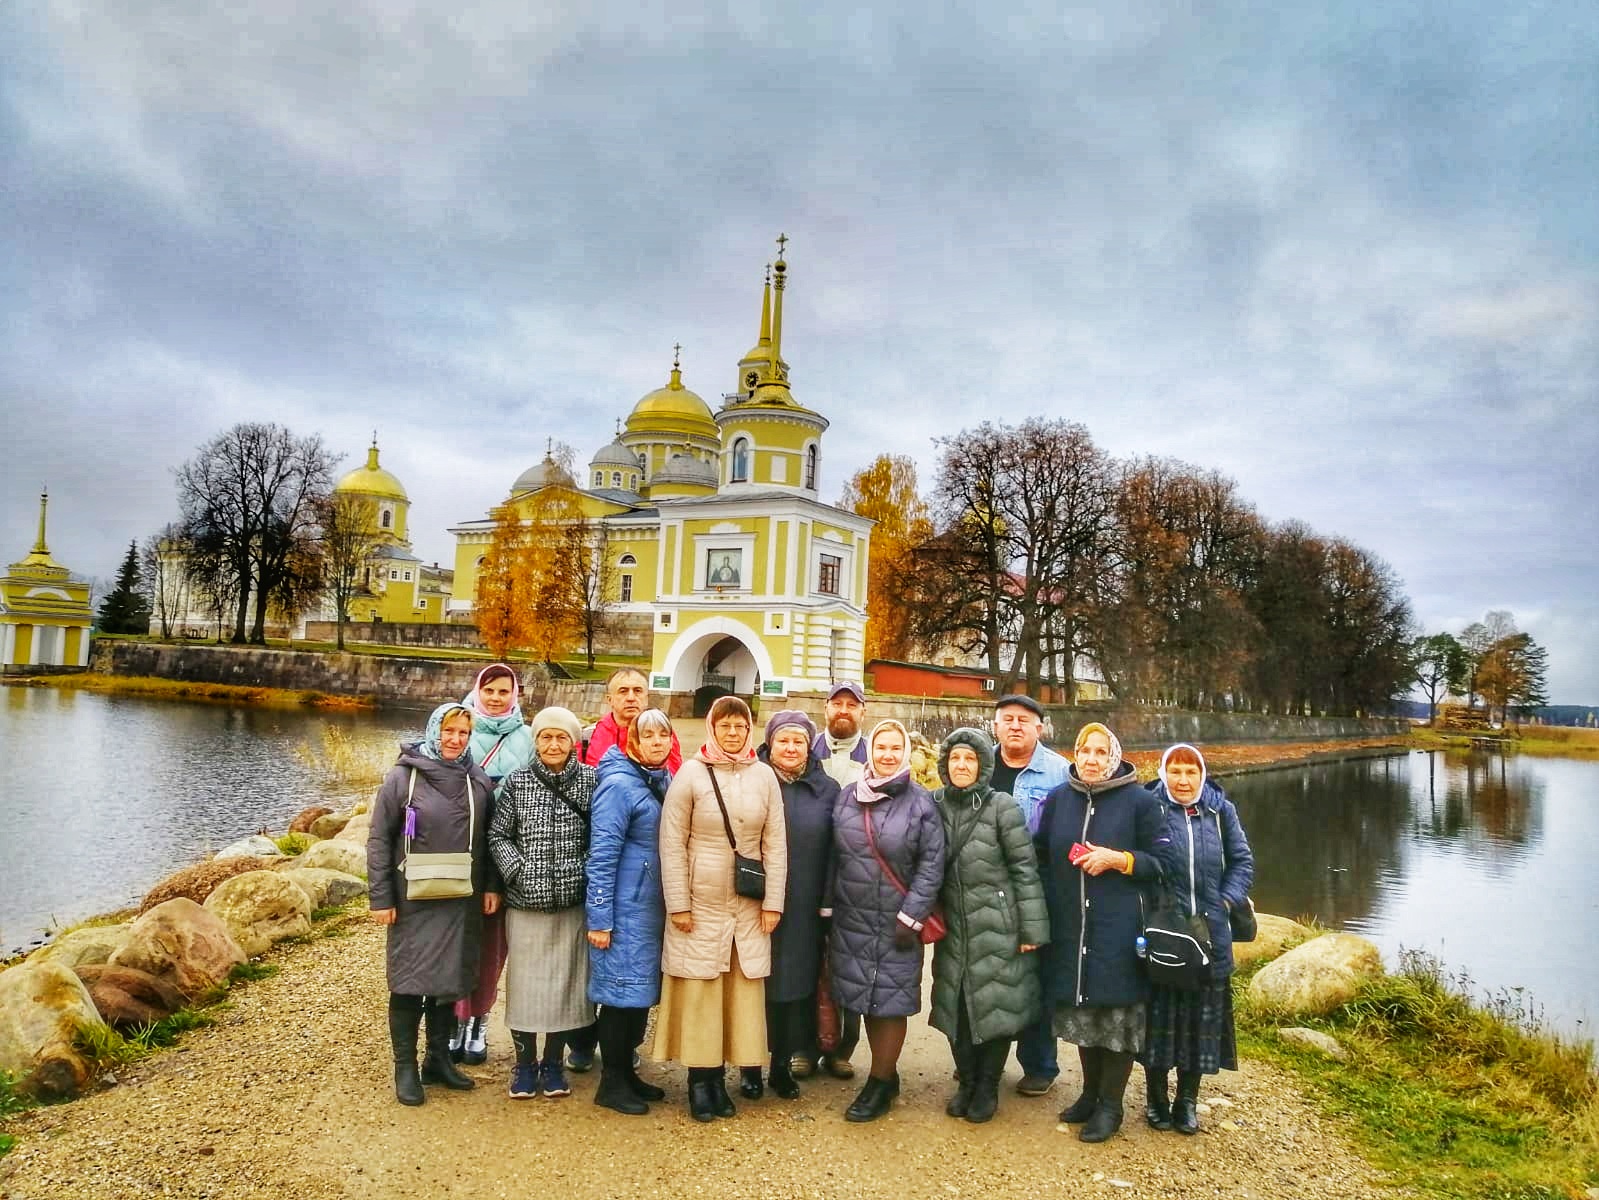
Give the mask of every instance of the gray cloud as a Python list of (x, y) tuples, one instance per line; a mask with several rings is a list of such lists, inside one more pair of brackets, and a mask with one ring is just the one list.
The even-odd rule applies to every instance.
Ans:
[(9, 446), (0, 497), (0, 555), (27, 548), (38, 483), (52, 483), (54, 547), (78, 570), (109, 575), (121, 546), (171, 515), (170, 468), (232, 420), (275, 418), (358, 456), (373, 426), (411, 495), (418, 552), (449, 561), (448, 523), (483, 513), (552, 436), (591, 453), (640, 394), (663, 382), (673, 342), (684, 342), (688, 383), (714, 402), (755, 333), (760, 272), (779, 228), (793, 236), (786, 346), (798, 394), (833, 419), (825, 477), (829, 491), (880, 449), (911, 453), (931, 472), (931, 439), (993, 416), (1060, 415), (1084, 421), (1113, 454), (1167, 453), (1226, 471), (1270, 519), (1297, 518), (1357, 541), (1395, 564), (1429, 628), (1510, 606), (1550, 646), (1557, 699), (1599, 702), (1591, 537), (1599, 507), (1589, 475), (1599, 447), (1591, 417), (1599, 375), (1598, 9), (1576, 4), (1289, 11), (1241, 2), (1194, 12), (1158, 3), (984, 12), (726, 5), (639, 14), (633, 7), (476, 5), (463, 15), (410, 4), (90, 7), (63, 0), (0, 13), (0, 396)]

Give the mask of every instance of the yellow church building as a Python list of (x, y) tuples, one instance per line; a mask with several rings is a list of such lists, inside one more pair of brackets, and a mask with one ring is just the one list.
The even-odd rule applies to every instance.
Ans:
[(88, 582), (74, 578), (70, 570), (53, 560), (46, 541), (47, 492), (41, 495), (37, 538), (29, 554), (10, 565), (0, 580), (0, 669), (42, 667), (80, 667), (87, 666), (93, 617)]
[[(348, 617), (353, 622), (438, 624), (447, 619), (450, 582), (446, 574), (424, 564), (412, 551), (408, 531), (410, 500), (404, 487), (394, 475), (380, 465), (378, 444), (375, 433), (364, 464), (343, 475), (333, 491), (367, 503), (375, 545), (363, 572), (362, 587), (350, 603)], [(336, 619), (336, 613), (326, 612), (323, 619)]]
[[(651, 689), (682, 695), (710, 689), (779, 698), (791, 692), (823, 691), (837, 678), (862, 678), (871, 520), (820, 500), (821, 442), (829, 421), (794, 398), (782, 353), (783, 305), (788, 273), (779, 238), (779, 257), (767, 272), (757, 343), (738, 363), (735, 385), (716, 410), (683, 383), (680, 357), (674, 360), (667, 383), (636, 402), (613, 440), (596, 453), (579, 479), (572, 479), (549, 455), (516, 479), (505, 502), (526, 518), (545, 488), (575, 488), (584, 514), (603, 529), (596, 548), (610, 559), (610, 610), (648, 631)], [(485, 517), (450, 528), (457, 541), (453, 606), (468, 615), (495, 522)]]

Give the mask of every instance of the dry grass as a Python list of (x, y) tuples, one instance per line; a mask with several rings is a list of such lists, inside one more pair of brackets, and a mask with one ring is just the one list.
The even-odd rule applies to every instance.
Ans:
[(36, 686), (163, 699), (228, 703), (268, 707), (310, 707), (344, 710), (362, 710), (376, 707), (372, 697), (335, 696), (312, 690), (294, 690), (183, 681), (153, 677), (121, 676), (84, 673), (19, 678), (6, 681)]
[(341, 791), (357, 791), (375, 788), (382, 780), (393, 761), (393, 746), (387, 742), (380, 746), (362, 742), (340, 726), (329, 724), (322, 728), (319, 747), (303, 743), (296, 748), (296, 756), (314, 772), (328, 788)]

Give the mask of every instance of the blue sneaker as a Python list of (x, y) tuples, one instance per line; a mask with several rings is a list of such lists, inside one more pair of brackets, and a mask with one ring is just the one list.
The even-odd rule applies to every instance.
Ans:
[(525, 1099), (537, 1097), (539, 1088), (539, 1071), (535, 1065), (518, 1065), (514, 1069), (508, 1095), (514, 1099)]
[(593, 1068), (595, 1059), (595, 1051), (591, 1049), (587, 1050), (572, 1049), (567, 1052), (566, 1067), (575, 1073), (587, 1073)]
[(571, 1089), (560, 1063), (545, 1063), (539, 1069), (540, 1084), (543, 1095), (547, 1098), (556, 1098), (570, 1096)]

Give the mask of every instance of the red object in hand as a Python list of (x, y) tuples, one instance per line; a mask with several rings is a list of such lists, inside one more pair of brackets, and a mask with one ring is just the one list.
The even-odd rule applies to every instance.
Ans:
[(1079, 842), (1075, 842), (1071, 847), (1068, 853), (1068, 861), (1073, 866), (1077, 865), (1091, 852), (1089, 847)]

